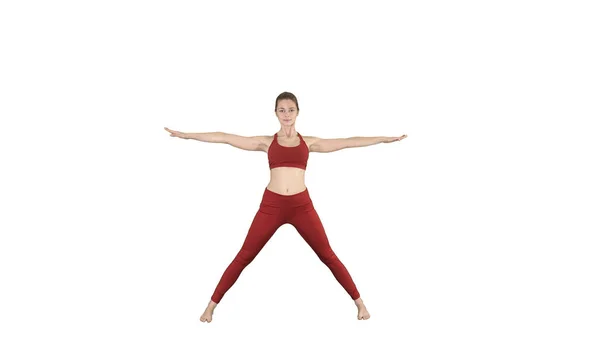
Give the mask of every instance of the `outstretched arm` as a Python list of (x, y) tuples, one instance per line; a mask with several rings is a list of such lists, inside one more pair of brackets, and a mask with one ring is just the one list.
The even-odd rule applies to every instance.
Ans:
[(315, 152), (324, 152), (324, 153), (337, 151), (342, 149), (369, 146), (381, 143), (388, 143), (401, 140), (407, 137), (407, 135), (403, 135), (399, 137), (353, 137), (347, 138), (325, 139), (313, 137), (313, 141), (310, 147), (310, 151)]
[(192, 139), (204, 142), (228, 144), (239, 149), (251, 151), (263, 151), (267, 146), (265, 143), (265, 136), (258, 136), (248, 137), (222, 132), (192, 133), (187, 133), (171, 130), (165, 127), (165, 130), (169, 131), (173, 137), (177, 137), (185, 139)]

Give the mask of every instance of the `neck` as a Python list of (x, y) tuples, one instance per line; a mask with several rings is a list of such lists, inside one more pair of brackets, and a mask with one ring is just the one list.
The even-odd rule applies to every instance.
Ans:
[(294, 125), (290, 125), (292, 126), (282, 126), (281, 131), (280, 129), (279, 133), (284, 133), (282, 134), (286, 137), (291, 137), (295, 136), (297, 132)]

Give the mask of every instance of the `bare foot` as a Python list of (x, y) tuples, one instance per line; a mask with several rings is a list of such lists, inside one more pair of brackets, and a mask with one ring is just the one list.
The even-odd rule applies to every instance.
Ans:
[(201, 315), (200, 320), (202, 322), (206, 322), (210, 323), (212, 320), (212, 316), (215, 308), (217, 304), (211, 300), (208, 305), (203, 314)]
[(357, 316), (358, 320), (366, 320), (370, 318), (370, 315), (365, 306), (361, 298), (357, 298), (359, 299), (355, 300), (355, 304), (357, 305), (358, 310), (358, 314)]

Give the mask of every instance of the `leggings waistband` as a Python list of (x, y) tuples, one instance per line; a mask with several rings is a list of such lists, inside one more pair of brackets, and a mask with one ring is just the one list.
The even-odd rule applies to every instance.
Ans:
[(275, 206), (298, 206), (310, 203), (312, 202), (307, 188), (303, 191), (292, 195), (282, 195), (265, 188), (263, 195), (262, 201), (263, 203)]

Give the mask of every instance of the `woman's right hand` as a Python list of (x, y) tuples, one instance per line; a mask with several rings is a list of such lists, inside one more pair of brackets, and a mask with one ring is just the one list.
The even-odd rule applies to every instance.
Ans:
[(170, 136), (173, 137), (178, 137), (184, 139), (190, 139), (189, 135), (183, 132), (172, 130), (171, 130), (166, 127), (164, 127), (165, 130), (171, 133)]

